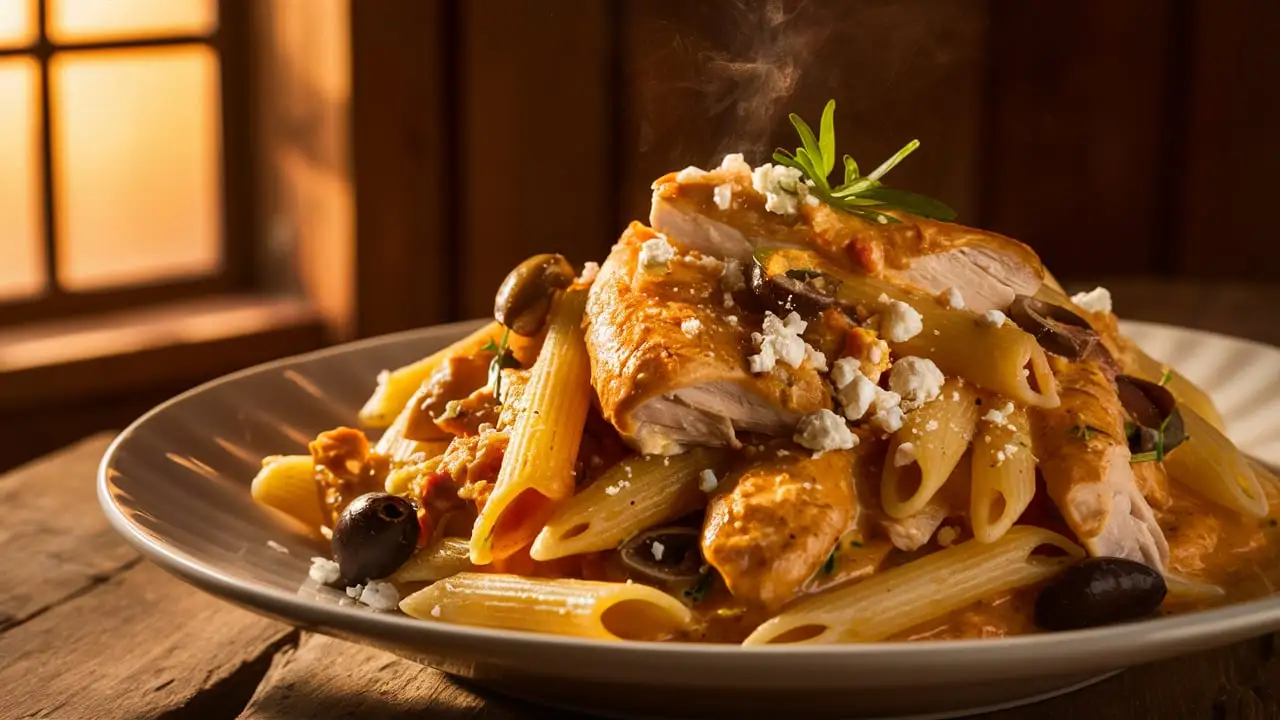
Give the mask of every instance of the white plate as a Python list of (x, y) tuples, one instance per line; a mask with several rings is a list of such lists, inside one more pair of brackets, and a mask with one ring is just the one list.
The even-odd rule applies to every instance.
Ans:
[[(211, 593), (301, 627), (381, 647), (501, 691), (551, 704), (617, 716), (716, 717), (933, 716), (1028, 701), (1078, 686), (1127, 666), (1219, 646), (1280, 629), (1280, 597), (1205, 612), (1100, 629), (992, 640), (746, 648), (714, 645), (614, 643), (447, 625), (340, 606), (303, 586), (309, 556), (324, 551), (251, 502), (247, 487), (263, 455), (301, 452), (316, 432), (352, 422), (378, 370), (407, 363), (467, 332), (474, 324), (460, 324), (389, 336), (264, 365), (210, 383), (159, 406), (124, 432), (105, 456), (99, 480), (100, 501), (112, 523), (133, 545), (172, 573)], [(1280, 463), (1280, 350), (1214, 334), (1128, 322), (1123, 328), (1152, 354), (1177, 366), (1211, 393), (1226, 415), (1231, 436), (1249, 452)], [(268, 539), (286, 545), (289, 555), (269, 549)]]

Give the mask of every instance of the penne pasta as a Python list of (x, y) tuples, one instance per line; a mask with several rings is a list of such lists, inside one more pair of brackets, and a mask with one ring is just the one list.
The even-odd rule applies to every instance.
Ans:
[(469, 540), (462, 538), (441, 538), (418, 551), (393, 574), (390, 579), (395, 582), (433, 582), (475, 569), (469, 558), (470, 547)]
[(409, 616), (446, 622), (610, 640), (661, 640), (670, 638), (692, 626), (692, 615), (689, 609), (671, 596), (647, 585), (564, 579), (541, 579), (502, 574), (463, 573), (440, 581), (405, 598), (399, 606)]
[(545, 561), (576, 554), (615, 549), (620, 543), (636, 533), (678, 518), (707, 505), (707, 493), (699, 488), (700, 475), (705, 469), (721, 475), (727, 453), (709, 448), (696, 448), (677, 456), (638, 456), (623, 460), (591, 484), (560, 506), (535, 539), (530, 552), (532, 559)]
[(494, 487), (476, 522), (471, 541), (471, 560), (479, 566), (506, 556), (532, 542), (550, 516), (556, 504), (572, 495), (575, 489), (574, 468), (593, 391), (590, 382), (590, 368), (581, 324), (588, 292), (582, 289), (569, 289), (554, 299), (549, 313), (547, 338), (532, 370), (523, 397), (528, 406), (516, 422)]
[(1208, 499), (1225, 507), (1255, 518), (1265, 517), (1269, 509), (1266, 494), (1246, 457), (1221, 433), (1197, 413), (1187, 407), (1181, 407), (1181, 413), (1188, 440), (1164, 457), (1164, 465), (1171, 478)]
[(261, 469), (251, 483), (251, 496), (258, 503), (278, 510), (313, 528), (324, 526), (327, 515), (324, 508), (324, 501), (320, 486), (315, 479), (315, 467), (311, 455), (273, 456), (265, 458)]
[[(1084, 555), (1083, 549), (1061, 535), (1033, 526), (1016, 526), (994, 543), (968, 541), (880, 573), (849, 587), (802, 600), (758, 627), (743, 644), (862, 642), (882, 640), (917, 625), (1008, 590), (1033, 584), (1050, 578)], [(1057, 551), (1060, 556), (1041, 556), (1034, 553), (1047, 547)]]
[(972, 488), (970, 500), (970, 520), (975, 538), (981, 542), (988, 543), (996, 541), (1008, 531), (1031, 503), (1036, 489), (1036, 460), (1033, 454), (1027, 413), (1021, 408), (1015, 408), (1000, 423), (980, 419), (974, 438), (971, 466)]
[(421, 360), (391, 371), (385, 371), (379, 375), (376, 389), (359, 412), (359, 420), (366, 428), (387, 428), (403, 410), (422, 384), (445, 359), (456, 354), (472, 354), (480, 351), (490, 341), (497, 343), (502, 335), (502, 327), (496, 322), (488, 322), (467, 336)]
[[(911, 413), (892, 438), (883, 471), (881, 489), (881, 500), (885, 513), (894, 518), (902, 519), (913, 515), (925, 508), (953, 471), (972, 439), (978, 414), (977, 395), (972, 386), (951, 378), (944, 384), (940, 396)], [(911, 451), (903, 449), (909, 442)]]

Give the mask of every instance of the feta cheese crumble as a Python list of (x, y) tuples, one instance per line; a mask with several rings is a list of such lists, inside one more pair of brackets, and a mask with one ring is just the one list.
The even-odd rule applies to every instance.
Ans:
[(677, 182), (686, 182), (698, 179), (706, 175), (708, 172), (695, 166), (688, 166), (678, 172), (675, 178)]
[(960, 292), (954, 287), (950, 287), (942, 293), (939, 297), (941, 304), (945, 307), (953, 309), (965, 309), (966, 305)]
[(699, 474), (699, 489), (705, 493), (709, 494), (715, 491), (718, 486), (718, 479), (715, 473), (712, 469), (704, 469)]
[(793, 368), (798, 368), (807, 356), (808, 346), (799, 335), (807, 328), (807, 323), (795, 312), (790, 313), (784, 321), (771, 312), (766, 312), (761, 333), (752, 333), (752, 339), (759, 350), (758, 354), (747, 357), (750, 373), (759, 374), (772, 371), (779, 360)]
[(911, 464), (916, 461), (916, 447), (914, 443), (910, 442), (903, 442), (895, 451), (893, 461), (895, 467), (903, 467)]
[(1113, 311), (1112, 296), (1108, 289), (1100, 286), (1090, 291), (1075, 294), (1070, 297), (1071, 301), (1081, 308), (1089, 312), (1102, 312), (1109, 313)]
[(328, 585), (335, 583), (339, 580), (341, 575), (339, 565), (334, 561), (321, 557), (312, 557), (308, 574), (311, 579), (318, 583)]
[(665, 547), (661, 542), (655, 541), (651, 544), (650, 549), (655, 561), (661, 561), (665, 551)]
[(701, 322), (696, 318), (691, 317), (684, 320), (681, 324), (681, 331), (687, 336), (692, 338), (698, 334), (702, 327)]
[(430, 614), (433, 618), (440, 618), (442, 613), (442, 609), (440, 605), (437, 604), (431, 609)]
[(728, 171), (748, 173), (752, 172), (751, 166), (745, 162), (743, 153), (730, 153), (725, 155), (718, 169)]
[(824, 354), (806, 343), (806, 357), (815, 371), (824, 372), (828, 370), (827, 358)]
[(905, 413), (900, 406), (901, 396), (897, 393), (876, 387), (872, 407), (875, 412), (871, 419), (871, 423), (887, 433), (893, 433), (901, 428), (905, 419)]
[(854, 358), (841, 358), (834, 363), (831, 369), (830, 378), (836, 390), (837, 398), (841, 405), (845, 416), (848, 420), (855, 421), (862, 419), (876, 396), (877, 386), (861, 372), (858, 360)]
[(793, 439), (797, 444), (814, 451), (819, 455), (827, 451), (849, 449), (856, 446), (860, 440), (848, 428), (843, 418), (829, 410), (823, 409), (802, 418), (799, 422)]
[(1003, 325), (1006, 319), (1006, 315), (1001, 310), (992, 309), (983, 313), (979, 319), (979, 324), (986, 327), (998, 328)]
[(580, 275), (577, 280), (578, 283), (588, 285), (593, 284), (600, 270), (600, 266), (597, 262), (589, 261), (584, 264)]
[(746, 281), (741, 262), (734, 258), (728, 258), (724, 261), (724, 265), (721, 276), (721, 286), (728, 293), (736, 292), (746, 288)]
[(932, 361), (924, 358), (910, 356), (901, 358), (894, 364), (890, 372), (889, 381), (890, 389), (902, 396), (902, 408), (909, 411), (931, 401), (939, 396), (944, 379), (943, 374)]
[(878, 300), (883, 306), (879, 318), (880, 334), (890, 342), (898, 343), (906, 341), (919, 334), (923, 329), (922, 315), (909, 304), (896, 300), (892, 300), (885, 294), (881, 294)]
[(1006, 402), (1000, 409), (992, 408), (983, 416), (983, 420), (990, 422), (996, 425), (1003, 425), (1008, 422), (1008, 418), (1014, 411), (1014, 407), (1011, 402)]
[(665, 236), (660, 235), (642, 242), (639, 258), (639, 264), (643, 269), (648, 270), (666, 269), (675, 254), (674, 248), (670, 245)]
[(765, 206), (767, 211), (783, 215), (790, 215), (796, 213), (800, 199), (808, 194), (808, 187), (802, 182), (803, 173), (795, 168), (767, 163), (754, 169), (752, 176), (752, 187), (767, 198)]
[(716, 206), (722, 210), (727, 210), (731, 207), (733, 186), (728, 183), (715, 186), (713, 193), (713, 199)]

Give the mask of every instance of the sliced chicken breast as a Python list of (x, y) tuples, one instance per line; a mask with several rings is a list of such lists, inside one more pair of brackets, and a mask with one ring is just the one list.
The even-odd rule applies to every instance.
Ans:
[[(664, 238), (639, 224), (631, 225), (600, 270), (590, 292), (585, 323), (593, 380), (603, 414), (631, 446), (645, 453), (676, 454), (689, 445), (738, 447), (738, 430), (790, 437), (801, 416), (832, 406), (828, 390), (808, 358), (797, 368), (779, 362), (774, 370), (756, 376), (749, 371), (747, 358), (756, 352), (751, 333), (760, 330), (760, 319), (733, 304), (722, 283), (724, 263), (695, 251), (687, 251), (674, 237)], [(658, 247), (668, 246), (670, 255), (657, 264), (647, 254), (643, 267), (640, 258), (646, 241), (659, 241)]]
[(707, 511), (702, 540), (703, 553), (708, 563), (717, 569), (736, 599), (775, 610), (794, 598), (804, 583), (825, 563), (838, 539), (850, 523), (854, 509), (852, 473), (854, 451), (826, 452), (815, 458), (810, 453), (783, 449), (750, 464), (746, 470), (726, 478), (727, 489), (713, 498)]
[(742, 168), (716, 170), (680, 180), (680, 174), (671, 173), (655, 181), (650, 218), (653, 229), (677, 236), (692, 247), (710, 255), (746, 260), (758, 245), (813, 246), (843, 264), (931, 295), (954, 288), (960, 293), (967, 307), (977, 312), (1008, 307), (1016, 294), (1034, 295), (1046, 276), (1038, 257), (1028, 246), (998, 234), (898, 212), (888, 212), (901, 222), (880, 225), (831, 208), (812, 197), (795, 203), (795, 213), (783, 214), (767, 209), (768, 197), (754, 188), (751, 174)]
[(1102, 369), (1092, 363), (1072, 362), (1056, 357), (1050, 357), (1062, 402), (1058, 408), (1040, 411), (1041, 424), (1036, 436), (1036, 449), (1048, 492), (1066, 521), (1092, 555), (1120, 557), (1142, 562), (1162, 571), (1168, 566), (1169, 545), (1147, 500), (1143, 496), (1130, 463), (1130, 453), (1124, 438), (1124, 417), (1116, 389)]

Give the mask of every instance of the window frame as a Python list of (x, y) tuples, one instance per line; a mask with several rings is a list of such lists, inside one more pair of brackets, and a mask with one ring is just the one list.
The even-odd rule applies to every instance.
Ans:
[[(47, 37), (48, 0), (36, 0), (36, 32), (34, 40), (25, 46), (0, 47), (0, 58), (31, 57), (38, 65), (38, 132), (45, 289), (36, 294), (0, 302), (0, 327), (109, 312), (213, 294), (252, 290), (254, 283), (254, 207), (256, 186), (253, 170), (253, 127), (250, 110), (254, 66), (250, 0), (217, 0), (217, 25), (210, 33), (54, 43)], [(220, 178), (223, 263), (211, 275), (159, 280), (70, 293), (57, 283), (57, 246), (59, 234), (53, 191), (52, 127), (55, 121), (50, 110), (49, 60), (58, 52), (203, 45), (212, 48), (219, 62), (220, 119)]]

